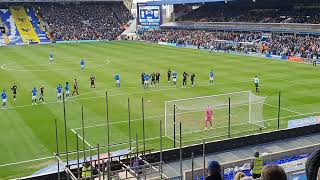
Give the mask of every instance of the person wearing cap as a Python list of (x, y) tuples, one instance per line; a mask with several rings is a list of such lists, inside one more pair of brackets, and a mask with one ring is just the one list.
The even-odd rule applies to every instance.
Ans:
[(264, 165), (263, 159), (264, 158), (260, 157), (260, 153), (259, 152), (255, 152), (253, 161), (251, 163), (252, 176), (255, 180), (256, 179), (261, 177), (261, 173), (263, 168), (263, 163)]
[(221, 170), (219, 162), (215, 161), (210, 161), (208, 164), (208, 176), (204, 179), (207, 180), (223, 180), (222, 176), (221, 175)]

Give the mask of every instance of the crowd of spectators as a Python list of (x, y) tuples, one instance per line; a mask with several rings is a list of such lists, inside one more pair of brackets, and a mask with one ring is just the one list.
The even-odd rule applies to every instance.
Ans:
[(253, 9), (241, 7), (215, 6), (211, 4), (206, 4), (182, 16), (177, 19), (179, 21), (194, 21), (217, 22), (237, 22), (270, 23), (297, 23), (320, 24), (320, 8), (308, 9), (304, 8), (300, 9), (296, 9), (288, 7), (286, 8), (267, 8), (269, 9), (251, 8)]
[[(265, 163), (263, 157), (259, 157), (259, 152), (255, 152), (254, 159), (253, 159), (250, 167), (252, 174), (252, 176), (246, 176), (246, 174), (241, 171), (237, 172), (234, 178), (234, 180), (252, 180), (256, 179), (265, 180), (286, 180), (288, 179), (287, 175), (285, 171), (281, 165), (273, 164), (269, 164), (264, 166)], [(320, 180), (320, 149), (318, 149), (309, 156), (305, 164), (305, 166), (306, 176), (307, 180)], [(221, 171), (221, 167), (218, 161), (210, 161), (208, 164), (208, 175), (205, 180), (221, 180), (225, 179), (222, 176), (223, 172)], [(258, 169), (256, 166), (258, 166), (259, 165)]]
[(320, 53), (320, 40), (319, 36), (312, 36), (289, 34), (265, 34), (254, 32), (233, 32), (217, 31), (195, 30), (160, 29), (162, 30), (147, 31), (141, 35), (141, 39), (145, 41), (175, 43), (184, 46), (193, 46), (200, 48), (222, 51), (235, 51), (245, 53), (270, 53), (274, 55), (285, 56), (293, 56), (307, 58), (311, 59)]
[(121, 33), (125, 27), (128, 21), (133, 18), (129, 11), (122, 2), (79, 2), (77, 3), (45, 3), (41, 4), (37, 7), (39, 12), (41, 13), (44, 19), (48, 23), (49, 30), (55, 40), (99, 40), (103, 39), (108, 40), (113, 40), (117, 38)]

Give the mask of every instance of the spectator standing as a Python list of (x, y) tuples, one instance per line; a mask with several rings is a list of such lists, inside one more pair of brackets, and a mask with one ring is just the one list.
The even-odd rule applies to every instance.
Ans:
[(83, 178), (90, 177), (91, 177), (91, 166), (89, 162), (85, 162), (82, 168), (82, 176)]
[(251, 166), (252, 176), (255, 180), (256, 179), (261, 177), (261, 173), (263, 168), (263, 159), (264, 158), (260, 157), (260, 153), (259, 152), (255, 152), (254, 157), (254, 158), (251, 163)]

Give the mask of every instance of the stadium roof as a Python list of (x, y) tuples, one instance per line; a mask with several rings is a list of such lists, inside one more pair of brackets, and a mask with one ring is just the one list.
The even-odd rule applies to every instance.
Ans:
[(184, 4), (199, 3), (214, 2), (229, 1), (233, 1), (231, 0), (133, 0), (134, 3), (144, 2), (150, 5), (154, 5), (171, 4)]
[(0, 4), (1, 3), (7, 2), (5, 3), (12, 2), (78, 2), (83, 1), (81, 2), (97, 1), (104, 1), (108, 2), (113, 1), (121, 1), (121, 2), (124, 0), (0, 0)]

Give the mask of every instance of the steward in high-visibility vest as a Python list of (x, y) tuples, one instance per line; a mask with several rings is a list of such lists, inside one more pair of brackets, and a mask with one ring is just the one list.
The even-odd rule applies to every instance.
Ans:
[(91, 166), (89, 162), (85, 162), (82, 168), (82, 176), (83, 178), (87, 177), (91, 177)]
[(251, 164), (252, 176), (255, 179), (261, 177), (261, 173), (263, 168), (264, 161), (263, 163), (263, 158), (259, 156), (259, 152), (256, 152), (254, 156), (254, 159)]

